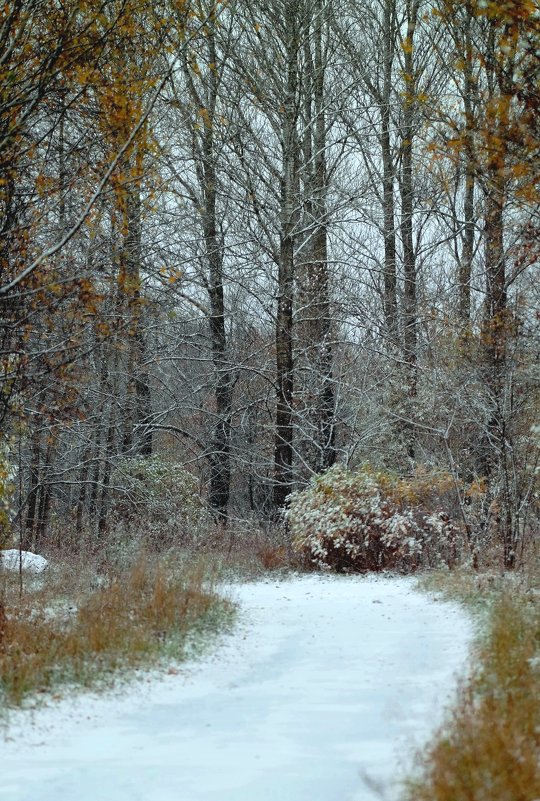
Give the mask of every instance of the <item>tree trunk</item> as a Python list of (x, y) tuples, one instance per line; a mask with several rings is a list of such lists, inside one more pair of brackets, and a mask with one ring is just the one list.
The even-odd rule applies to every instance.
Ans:
[[(416, 265), (416, 257), (413, 236), (413, 214), (414, 200), (413, 177), (413, 143), (415, 134), (416, 80), (414, 70), (413, 43), (417, 20), (418, 8), (417, 0), (407, 3), (408, 14), (407, 31), (404, 47), (404, 77), (406, 90), (403, 104), (401, 195), (401, 235), (403, 254), (404, 291), (403, 310), (403, 324), (404, 328), (403, 355), (407, 368), (407, 385), (408, 403), (406, 403), (407, 415), (411, 416), (413, 403), (417, 392), (417, 341), (418, 337)], [(408, 457), (413, 460), (415, 456), (415, 439), (412, 425), (407, 420), (404, 424), (405, 446)]]
[(398, 341), (398, 315), (397, 294), (395, 208), (394, 197), (395, 169), (391, 146), (390, 130), (391, 126), (391, 99), (393, 76), (393, 66), (395, 51), (395, 37), (394, 0), (385, 0), (383, 23), (383, 44), (384, 51), (383, 74), (383, 92), (381, 100), (381, 129), (380, 138), (383, 172), (383, 215), (384, 257), (384, 313), (387, 332), (390, 344), (395, 347)]
[(39, 426), (40, 422), (36, 420), (36, 427), (32, 436), (32, 443), (29, 473), (29, 483), (28, 504), (22, 546), (23, 550), (32, 550), (37, 526), (38, 518), (37, 512), (38, 510), (39, 480), (41, 457), (41, 434)]
[(312, 472), (322, 472), (335, 462), (335, 402), (334, 393), (330, 283), (328, 271), (328, 249), (326, 196), (327, 192), (325, 88), (325, 70), (323, 50), (323, 27), (325, 23), (324, 11), (321, 0), (314, 0), (311, 7), (312, 29), (304, 44), (305, 80), (302, 88), (304, 96), (302, 194), (304, 213), (304, 230), (305, 244), (302, 250), (302, 262), (297, 266), (300, 315), (298, 322), (298, 335), (299, 347), (297, 373), (301, 389), (297, 392), (303, 403), (303, 419), (299, 423), (303, 431), (303, 443), (299, 443), (303, 460)]
[(464, 35), (464, 92), (463, 96), (465, 119), (465, 181), (463, 245), (460, 259), (458, 280), (459, 288), (459, 316), (462, 330), (466, 331), (470, 327), (471, 307), (471, 280), (474, 249), (475, 228), (474, 207), (475, 183), (475, 163), (473, 137), (474, 131), (473, 93), (474, 89), (472, 36), (471, 30), (472, 14), (469, 1), (467, 2)]
[(79, 489), (76, 507), (75, 524), (75, 531), (77, 543), (82, 535), (83, 527), (83, 523), (87, 492), (87, 484), (90, 462), (91, 449), (89, 445), (85, 450), (82, 457), (82, 462), (79, 473)]
[(274, 505), (276, 509), (282, 508), (293, 486), (293, 397), (294, 375), (293, 350), (293, 304), (295, 261), (295, 240), (298, 218), (298, 199), (297, 195), (298, 179), (299, 147), (297, 129), (298, 52), (299, 41), (296, 3), (287, 2), (287, 82), (282, 115), (282, 160), (279, 262), (278, 267), (278, 287), (275, 343), (276, 349), (276, 408), (274, 458)]
[(210, 305), (210, 315), (209, 319), (213, 368), (216, 421), (213, 432), (209, 458), (210, 463), (209, 503), (214, 510), (219, 523), (227, 524), (231, 476), (230, 453), (233, 377), (227, 351), (227, 340), (224, 295), (223, 262), (223, 243), (218, 231), (217, 208), (217, 179), (216, 156), (214, 144), (214, 127), (218, 89), (217, 57), (214, 30), (210, 27), (207, 40), (209, 62), (206, 112), (203, 119), (202, 152), (203, 159), (202, 170), (203, 181), (202, 190), (203, 197), (202, 222), (206, 257), (208, 265), (208, 290)]
[(127, 350), (127, 362), (125, 366), (127, 376), (122, 451), (127, 454), (150, 456), (152, 452), (151, 405), (151, 390), (145, 362), (146, 346), (142, 317), (144, 308), (141, 293), (141, 202), (139, 182), (142, 174), (142, 164), (137, 156), (136, 161), (136, 178), (131, 185), (125, 187), (125, 217), (123, 237), (120, 259), (119, 282), (119, 302), (122, 314), (125, 305), (126, 322), (129, 346)]
[(465, 181), (464, 216), (464, 226), (463, 243), (459, 267), (459, 316), (462, 329), (466, 330), (470, 327), (471, 315), (471, 280), (474, 249), (475, 227), (474, 210), (475, 176), (474, 168), (471, 158), (467, 156)]
[(36, 547), (40, 549), (45, 541), (47, 536), (51, 504), (52, 489), (49, 478), (55, 454), (55, 442), (52, 435), (50, 435), (42, 471), (41, 476), (39, 506), (35, 543)]
[(107, 519), (109, 508), (110, 481), (112, 470), (112, 460), (116, 451), (116, 423), (114, 407), (111, 405), (107, 437), (105, 447), (99, 499), (98, 534), (99, 535), (105, 532), (107, 527)]
[(506, 351), (508, 331), (504, 244), (503, 239), (504, 223), (503, 219), (504, 201), (504, 193), (502, 187), (494, 185), (486, 198), (484, 232), (486, 292), (482, 337), (484, 348), (484, 366), (485, 382), (491, 412), (483, 442), (481, 457), (481, 472), (490, 480), (496, 475), (500, 462), (504, 421), (503, 399), (505, 379)]
[(294, 245), (292, 233), (283, 232), (281, 237), (278, 279), (279, 287), (276, 327), (276, 407), (274, 465), (274, 504), (277, 509), (282, 508), (292, 488), (293, 436), (293, 288), (294, 260)]

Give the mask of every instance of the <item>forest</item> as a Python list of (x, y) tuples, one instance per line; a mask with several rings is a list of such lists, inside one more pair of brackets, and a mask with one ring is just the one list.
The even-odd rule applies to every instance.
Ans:
[[(0, 750), (2, 799), (188, 801), (308, 801), (398, 799), (413, 801), (539, 801), (540, 790), (540, 0), (8, 0), (0, 5)], [(123, 700), (108, 690), (125, 680)]]
[(410, 497), (439, 519), (430, 528), (458, 541), (476, 564), (486, 552), (510, 569), (521, 560), (538, 527), (539, 375), (539, 9), (530, 0), (364, 0), (219, 0), (67, 0), (62, 3), (14, 0), (0, 8), (0, 149), (1, 447), (2, 529), (5, 543), (37, 551), (59, 541), (66, 549), (106, 540), (112, 530), (128, 532), (143, 519), (156, 545), (188, 541), (210, 527), (219, 539), (244, 526), (264, 530), (281, 523), (289, 501), (326, 474), (329, 487), (350, 479), (374, 485), (400, 507)]

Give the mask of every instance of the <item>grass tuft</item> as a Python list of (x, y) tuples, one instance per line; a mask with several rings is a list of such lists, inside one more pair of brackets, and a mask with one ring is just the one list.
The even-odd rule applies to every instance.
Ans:
[(19, 705), (31, 694), (47, 692), (65, 684), (90, 686), (115, 672), (152, 664), (164, 657), (181, 659), (193, 638), (201, 640), (232, 616), (232, 605), (218, 596), (202, 565), (193, 567), (179, 566), (170, 559), (142, 556), (123, 572), (104, 578), (92, 587), (77, 585), (77, 595), (65, 595), (69, 581), (62, 581), (62, 571), (58, 572), (42, 586), (38, 585), (19, 598), (12, 587), (6, 587), (0, 620), (0, 708)]

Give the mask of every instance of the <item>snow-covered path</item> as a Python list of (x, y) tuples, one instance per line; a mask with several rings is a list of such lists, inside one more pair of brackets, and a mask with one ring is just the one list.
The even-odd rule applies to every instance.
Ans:
[(440, 719), (442, 708), (454, 688), (456, 671), (463, 670), (472, 627), (458, 607), (434, 601), (414, 590), (412, 580), (399, 578), (325, 577), (313, 576), (240, 585), (230, 592), (241, 605), (240, 623), (207, 658), (181, 668), (178, 674), (136, 684), (127, 694), (97, 698), (86, 695), (37, 712), (32, 723), (16, 715), (7, 741), (0, 740), (0, 801), (374, 801), (381, 798), (393, 801), (399, 796), (395, 783), (400, 766), (410, 768), (413, 746), (422, 742)]

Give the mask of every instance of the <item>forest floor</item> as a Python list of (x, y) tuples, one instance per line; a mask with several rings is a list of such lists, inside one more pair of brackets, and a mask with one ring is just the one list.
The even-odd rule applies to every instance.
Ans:
[(101, 694), (77, 694), (35, 711), (14, 711), (0, 740), (0, 799), (8, 801), (96, 801), (342, 801), (396, 801), (400, 777), (411, 770), (415, 749), (425, 744), (442, 718), (443, 709), (454, 694), (458, 675), (464, 675), (473, 629), (469, 616), (457, 605), (417, 591), (415, 579), (396, 577), (334, 577), (311, 574), (237, 584), (226, 590), (239, 607), (237, 623), (204, 657), (171, 667), (168, 675), (144, 672), (126, 688)]

